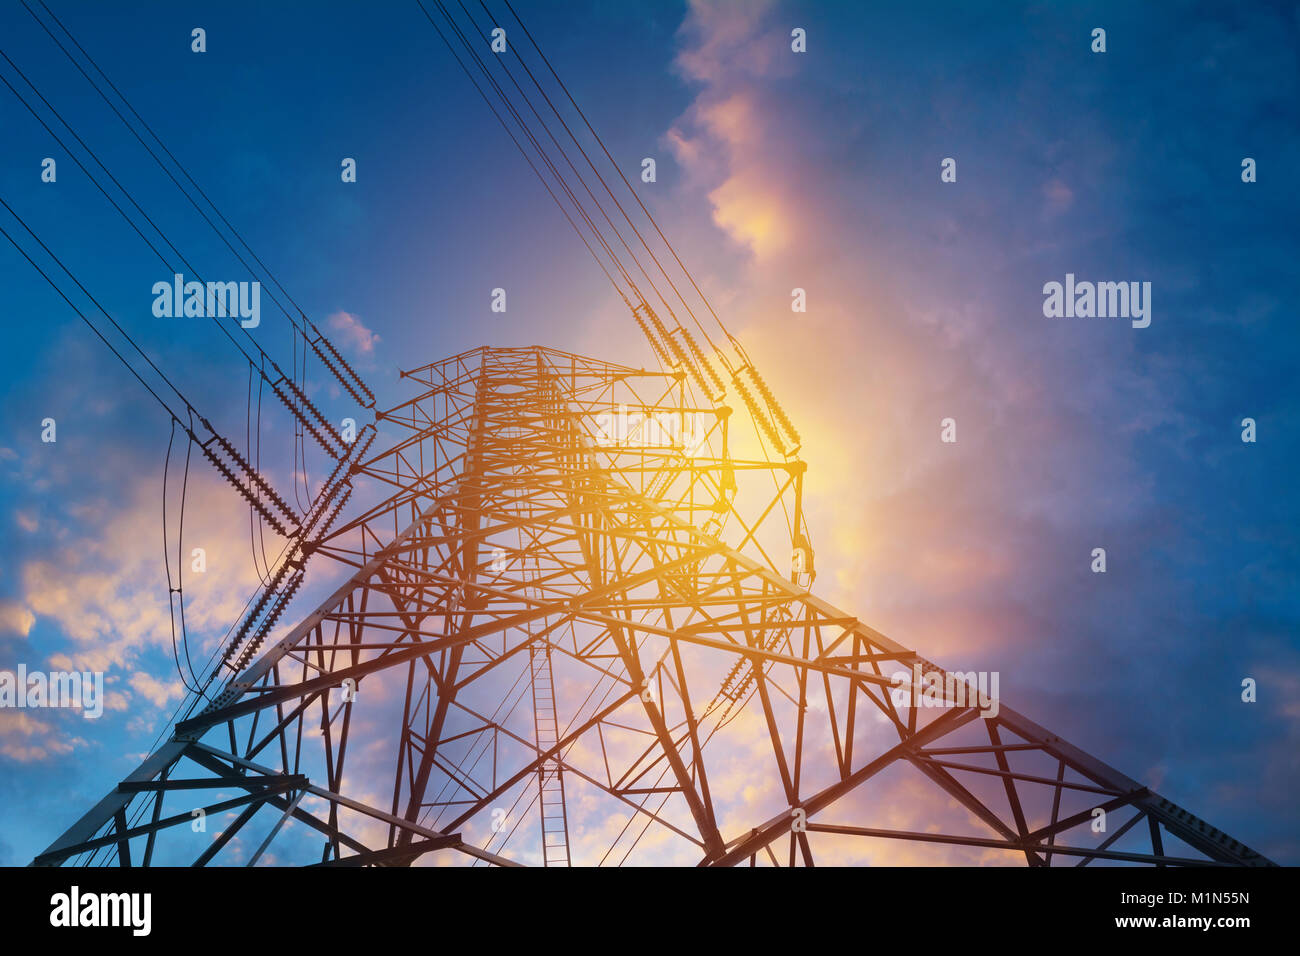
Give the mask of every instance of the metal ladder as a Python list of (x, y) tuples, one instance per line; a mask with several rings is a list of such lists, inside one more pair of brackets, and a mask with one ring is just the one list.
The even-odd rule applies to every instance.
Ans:
[[(545, 866), (571, 866), (567, 826), (567, 815), (562, 768), (559, 760), (550, 759), (540, 762), (538, 772), (539, 802), (542, 832), (543, 860)], [(535, 642), (530, 647), (530, 660), (536, 743), (540, 753), (552, 750), (559, 740), (549, 644)]]

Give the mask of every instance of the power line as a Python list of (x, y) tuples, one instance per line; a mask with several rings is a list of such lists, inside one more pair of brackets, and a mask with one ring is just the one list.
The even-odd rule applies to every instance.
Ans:
[[(636, 296), (635, 285), (622, 263), (565, 179), (504, 92), (492, 77), (446, 9), (435, 0), (449, 27), (456, 35), (523, 132), (589, 229), (632, 293)], [(544, 186), (625, 303), (629, 303), (628, 294), (610, 274), (585, 238), (511, 129), (446, 36), (420, 0), (416, 0), (421, 10), (447, 46), (453, 57), (482, 97)]]
[[(332, 345), (247, 242), (241, 234), (151, 127), (63, 23), (41, 0), (42, 7), (154, 140), (175, 166), (295, 309), (303, 320), (332, 353), (337, 354)], [(255, 277), (259, 276), (172, 173), (148, 144), (64, 45), (24, 0), (20, 0), (25, 8), (126, 127), (246, 270)], [(325, 364), (345, 388), (364, 405), (356, 391), (339, 370), (326, 359)], [(343, 361), (344, 367), (360, 389), (373, 399), (373, 393), (356, 372)], [(294, 327), (299, 327), (293, 316), (268, 289), (268, 296)]]
[[(575, 135), (516, 48), (514, 54), (584, 157), (664, 277), (710, 346), (718, 353), (723, 364), (732, 372), (730, 365), (715, 344), (661, 263), (595, 166)], [(566, 96), (598, 143), (609, 161), (682, 269), (724, 333), (735, 343), (686, 268), (650, 213), (580, 108), (512, 6), (506, 1), (506, 5)], [(485, 3), (480, 0), (480, 5), (488, 16), (492, 16)]]
[[(517, 12), (510, 6), (510, 12), (572, 106), (645, 215), (741, 360), (740, 369), (733, 365), (709, 335), (682, 292), (610, 186), (516, 45), (515, 57), (634, 234), (732, 379), (731, 383), (753, 422), (762, 458), (772, 462), (774, 453), (788, 458), (799, 450), (800, 440), (796, 430), (741, 345), (727, 329), (674, 248), (617, 163)], [(676, 329), (665, 328), (643, 298), (638, 306), (627, 302), (658, 360), (666, 368), (684, 368), (704, 393), (716, 402), (726, 390), (708, 360), (674, 314), (668, 302), (569, 156), (568, 148), (559, 141), (503, 58), (499, 66), (610, 228), (630, 260), (676, 323)], [(495, 78), (442, 0), (434, 0), (444, 19), (563, 188), (581, 211), (581, 205), (567, 183), (567, 176), (555, 166), (502, 85)], [(786, 515), (792, 539), (805, 540), (801, 508), (795, 516)], [(584, 218), (626, 277), (627, 271), (605, 241), (602, 232), (584, 211)], [(453, 48), (457, 60), (507, 131), (508, 126)], [(482, 30), (462, 0), (456, 1), (474, 31)], [(479, 5), (494, 24), (497, 20), (482, 0)], [(437, 25), (421, 1), (420, 8), (437, 30)], [(452, 47), (440, 29), (438, 34)]]
[[(20, 93), (0, 74), (0, 79), (67, 153), (113, 207), (141, 238), (169, 272), (175, 273), (175, 268), (148, 238), (122, 207), (113, 199), (94, 175), (85, 166)], [(36, 93), (42, 101), (79, 142), (94, 161), (104, 170), (106, 174), (176, 254), (189, 271), (201, 282), (203, 278), (167, 238), (163, 232), (143, 210), (130, 194), (116, 179), (75, 131), (4, 52), (0, 49), (0, 55)], [(217, 316), (210, 316), (217, 326), (246, 358), (251, 358), (222, 324), (217, 321)], [(261, 351), (260, 347), (254, 341), (254, 347)]]
[[(0, 226), (0, 231), (19, 252), (74, 311), (167, 412), (171, 417), (176, 418), (176, 413), (166, 401), (144, 379), (134, 365), (114, 347), (99, 329), (63, 291), (57, 283), (37, 264), (8, 232)], [(86, 289), (67, 267), (40, 239), (1, 196), (0, 203), (54, 260), (118, 331), (136, 350), (163, 380), (187, 408), (192, 407), (191, 403), (167, 377), (148, 357), (133, 340)]]
[[(313, 435), (327, 452), (336, 458), (341, 452), (335, 448), (342, 444), (330, 422), (314, 407), (305, 394), (256, 341), (236, 315), (223, 307), (207, 315), (247, 361), (252, 362), (252, 355), (231, 333), (227, 325), (219, 321), (218, 316), (229, 317), (237, 324), (252, 348), (262, 360), (258, 365), (260, 371), (295, 418), (302, 419), (310, 412), (317, 424), (307, 424)], [(73, 128), (35, 85), (7, 55), (0, 51), (0, 55), (32, 89), (40, 100), (69, 131), (91, 158), (179, 258), (189, 272), (202, 283), (203, 277), (119, 181)], [(83, 172), (170, 272), (175, 273), (176, 269), (149, 239), (122, 206), (117, 203), (95, 176), (40, 115), (31, 104), (7, 79), (0, 75), (0, 79), (69, 155)], [(323, 335), (316, 330), (318, 339), (356, 379), (356, 385), (370, 396), (373, 405), (373, 394), (352, 370)], [(365, 404), (353, 386), (317, 347), (318, 354), (340, 382), (361, 404)], [(297, 404), (280, 390), (277, 382), (272, 382), (266, 372), (267, 362), (297, 399)], [(301, 331), (293, 318), (275, 298), (268, 293), (269, 297), (284, 313), (294, 329)], [(205, 216), (210, 226), (216, 231), (216, 226)], [(185, 192), (175, 178), (171, 177), (174, 183)], [(230, 249), (229, 242), (217, 232)], [(248, 265), (236, 254), (242, 264)], [(334, 439), (333, 445), (326, 437)], [(303, 331), (304, 339), (310, 338)], [(154, 159), (162, 165), (155, 154)], [(126, 122), (119, 112), (119, 118)]]
[[(671, 307), (633, 251), (623, 235), (610, 217), (604, 206), (592, 191), (586, 180), (579, 172), (569, 155), (568, 151), (559, 141), (512, 73), (505, 61), (501, 59), (500, 66), (549, 139), (559, 152), (575, 178), (580, 184), (634, 264), (641, 273), (647, 284), (671, 314)], [(461, 1), (457, 0), (459, 6), (466, 16), (475, 31), (480, 29), (478, 24)], [(478, 60), (478, 55), (458, 27), (454, 27), (473, 56)], [(490, 80), (514, 113), (515, 112), (506, 92)], [(439, 6), (450, 21), (450, 15), (443, 6), (442, 0), (434, 0)], [(480, 62), (480, 66), (488, 75), (488, 68)], [(586, 157), (581, 145), (577, 144), (580, 152)], [(606, 185), (606, 192), (613, 196)], [(616, 198), (614, 203), (621, 209)], [(587, 157), (588, 165), (594, 167)], [(624, 210), (624, 219), (628, 218)]]
[[(135, 109), (127, 98), (116, 86), (70, 31), (42, 0), (40, 0), (41, 6), (50, 17), (68, 37), (87, 61), (102, 78), (154, 140), (221, 220), (292, 305), (302, 313), (302, 309), (269, 269), (256, 254), (235, 227), (224, 215), (193, 178), (184, 166), (171, 152), (158, 135)], [(20, 0), (29, 13), (80, 71), (123, 122), (134, 133), (132, 128), (89, 76), (85, 72), (67, 50), (35, 13), (25, 0)], [(157, 161), (157, 157), (144, 141), (139, 140)], [(160, 168), (167, 172), (166, 168), (159, 162)], [(177, 183), (178, 187), (184, 193), (184, 189)], [(218, 231), (213, 224), (214, 231)]]
[[(202, 690), (198, 687), (199, 679), (194, 673), (193, 666), (189, 656), (188, 635), (184, 625), (183, 608), (183, 595), (180, 577), (182, 547), (178, 536), (178, 557), (177, 580), (173, 582), (168, 551), (169, 541), (167, 526), (167, 494), (171, 455), (175, 438), (176, 419), (172, 419), (164, 465), (161, 502), (162, 515), (163, 552), (168, 591), (169, 615), (174, 663), (180, 680), (189, 693), (202, 694)], [(185, 647), (186, 660), (194, 686), (190, 684), (181, 668), (177, 643), (174, 596), (180, 596), (182, 603), (182, 637)], [(187, 447), (185, 479), (182, 489), (182, 520), (188, 479), (189, 439), (187, 434)]]

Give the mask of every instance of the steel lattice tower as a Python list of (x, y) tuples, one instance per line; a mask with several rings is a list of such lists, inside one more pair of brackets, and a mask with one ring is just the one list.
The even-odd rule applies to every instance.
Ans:
[[(1101, 861), (1264, 865), (1267, 859), (1007, 707), (984, 709), (946, 683), (947, 707), (898, 706), (890, 676), (897, 671), (945, 672), (809, 592), (798, 539), (792, 574), (772, 517), (802, 498), (803, 464), (746, 458), (733, 450), (729, 406), (695, 401), (685, 373), (637, 370), (542, 348), (478, 349), (404, 374), (418, 395), (375, 417), (399, 439), (369, 458), (370, 428), (324, 504), (362, 480), (385, 491), (378, 503), (296, 548), (225, 652), (225, 685), (176, 724), (169, 739), (34, 862), (39, 863), (287, 863), (352, 865), (466, 862), (565, 864), (665, 863), (702, 864), (844, 862), (894, 841), (965, 846), (1042, 866)], [(876, 780), (907, 773), (944, 805), (966, 810), (969, 833), (887, 829), (882, 809), (864, 796)], [(308, 559), (314, 574), (343, 583), (287, 631), (270, 631), (301, 583)], [(1098, 807), (1112, 820), (1104, 832), (1093, 832)]]

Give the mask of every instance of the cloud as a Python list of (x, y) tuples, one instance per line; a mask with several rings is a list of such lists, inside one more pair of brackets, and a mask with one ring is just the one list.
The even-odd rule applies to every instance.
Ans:
[[(1181, 156), (1214, 156), (1155, 127), (1120, 136), (1108, 108), (1063, 117), (1040, 92), (1084, 82), (1055, 60), (1030, 61), (1023, 72), (969, 78), (960, 88), (926, 73), (970, 37), (915, 26), (933, 45), (933, 58), (918, 70), (910, 46), (886, 51), (863, 73), (848, 52), (787, 83), (801, 61), (770, 21), (768, 4), (693, 3), (679, 37), (678, 71), (697, 92), (664, 138), (686, 175), (682, 191), (710, 210), (712, 225), (749, 253), (737, 262), (710, 250), (690, 264), (728, 292), (718, 308), (802, 431), (808, 469), (804, 501), (819, 565), (818, 594), (949, 667), (1001, 671), (1006, 702), (1130, 774), (1170, 767), (1169, 798), (1189, 802), (1240, 753), (1278, 771), (1279, 793), (1293, 789), (1294, 763), (1278, 757), (1293, 740), (1293, 714), (1270, 712), (1246, 746), (1234, 737), (1253, 725), (1245, 707), (1180, 715), (1178, 725), (1197, 728), (1180, 742), (1160, 715), (1214, 691), (1215, 629), (1277, 664), (1286, 646), (1274, 616), (1290, 622), (1294, 608), (1278, 584), (1295, 562), (1295, 543), (1273, 533), (1295, 509), (1263, 477), (1268, 469), (1243, 456), (1234, 430), (1245, 394), (1286, 413), (1233, 358), (1243, 347), (1277, 356), (1273, 374), (1293, 355), (1275, 302), (1241, 299), (1241, 288), (1267, 288), (1293, 240), (1241, 225), (1249, 206), (1226, 202), (1229, 231), (1253, 252), (1239, 268), (1203, 243), (1205, 232), (1166, 221), (1187, 181), (1209, 189), (1202, 159), (1184, 181)], [(1041, 283), (1084, 270), (1107, 278), (1153, 278), (1171, 331), (1143, 336), (1099, 324), (1047, 325), (1041, 316)], [(1140, 115), (1155, 114), (1132, 97), (1186, 96), (1170, 49), (1148, 63), (1152, 81), (1104, 91)], [(1166, 698), (1131, 685), (1122, 674), (1176, 657), (1197, 662), (1169, 675)], [(1248, 841), (1253, 820), (1244, 801), (1212, 821)], [(1215, 101), (1259, 102), (1258, 93), (1222, 94), (1219, 76), (1191, 77)], [(939, 157), (961, 157), (961, 185), (939, 184)], [(1107, 576), (1088, 572), (1090, 549), (1105, 544), (1112, 563)], [(1262, 604), (1258, 617), (1224, 620), (1245, 594)], [(809, 312), (791, 314), (790, 289), (807, 290)], [(957, 420), (957, 444), (939, 442), (941, 419)], [(1266, 499), (1268, 518), (1236, 503)], [(1233, 659), (1220, 670), (1249, 674), (1248, 662)], [(1117, 661), (1120, 647), (1138, 648), (1139, 661)], [(1174, 175), (1144, 175), (1167, 160)], [(1015, 141), (1013, 153), (981, 145)]]
[(703, 87), (690, 107), (668, 131), (664, 140), (691, 180), (722, 180), (707, 193), (715, 225), (761, 260), (771, 258), (795, 239), (791, 201), (778, 186), (784, 179), (775, 155), (769, 148), (769, 124), (782, 114), (762, 94), (765, 88), (755, 81), (792, 72), (794, 56), (782, 31), (763, 27), (769, 3), (696, 3), (679, 33), (685, 44), (675, 63), (681, 75)]
[(156, 707), (163, 708), (173, 699), (180, 699), (185, 693), (184, 688), (178, 680), (164, 681), (142, 671), (137, 671), (131, 675), (129, 682), (132, 688)]
[[(162, 652), (169, 660), (173, 652), (161, 523), (160, 487), (146, 481), (136, 485), (134, 495), (111, 508), (96, 502), (75, 502), (67, 506), (68, 518), (53, 522), (54, 551), (25, 561), (20, 572), (23, 610), (58, 627), (71, 643), (46, 649), (77, 670), (133, 672), (150, 652)], [(193, 655), (201, 661), (239, 613), (256, 581), (248, 556), (249, 536), (247, 512), (238, 497), (204, 464), (190, 472), (185, 518), (184, 554), (179, 569), (176, 551), (178, 496), (172, 498), (169, 524), (171, 574), (184, 587), (186, 619)], [(135, 691), (156, 702), (168, 699), (160, 684), (134, 683)], [(207, 571), (199, 574), (192, 570), (192, 549), (204, 548)]]
[(331, 330), (335, 332), (343, 346), (364, 357), (373, 355), (374, 346), (380, 341), (380, 336), (372, 331), (356, 316), (345, 311), (339, 311), (329, 316), (327, 321)]
[(683, 45), (675, 63), (680, 73), (691, 80), (713, 84), (722, 82), (733, 76), (758, 77), (787, 72), (789, 68), (782, 69), (781, 58), (790, 51), (787, 33), (780, 27), (764, 28), (764, 22), (774, 5), (772, 0), (692, 0), (688, 15), (679, 32)]
[(22, 637), (27, 637), (35, 622), (35, 616), (30, 609), (20, 603), (9, 600), (0, 600), (0, 633), (9, 633), (16, 634)]
[(0, 755), (21, 763), (30, 763), (43, 761), (50, 757), (70, 753), (75, 747), (86, 744), (82, 738), (63, 735), (51, 724), (36, 718), (22, 710), (0, 709)]
[(1059, 215), (1067, 211), (1073, 204), (1075, 196), (1073, 190), (1064, 182), (1057, 178), (1053, 178), (1043, 185), (1043, 193), (1045, 200), (1045, 213), (1049, 216)]

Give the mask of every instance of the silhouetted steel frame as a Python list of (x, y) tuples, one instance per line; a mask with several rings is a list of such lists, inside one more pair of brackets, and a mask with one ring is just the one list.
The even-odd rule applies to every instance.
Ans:
[[(745, 553), (772, 502), (750, 526), (737, 549), (702, 533), (691, 520), (704, 509), (693, 497), (723, 460), (692, 463), (670, 453), (641, 452), (656, 465), (627, 473), (662, 490), (690, 476), (676, 499), (652, 500), (623, 482), (602, 481), (591, 440), (573, 423), (537, 443), (538, 464), (566, 460), (555, 481), (534, 477), (535, 494), (559, 493), (569, 503), (544, 515), (547, 522), (572, 521), (572, 532), (539, 547), (577, 542), (589, 584), (581, 593), (546, 602), (500, 591), (478, 577), (480, 547), (488, 534), (510, 523), (484, 529), (483, 479), (493, 452), (482, 431), (494, 383), (532, 374), (556, 388), (576, 421), (600, 406), (601, 385), (637, 377), (675, 379), (677, 410), (689, 409), (680, 377), (627, 369), (544, 349), (478, 350), (404, 374), (428, 385), (429, 391), (378, 416), (411, 429), (413, 436), (366, 462), (365, 475), (394, 486), (394, 494), (332, 534), (331, 542), (358, 531), (361, 551), (323, 544), (319, 550), (356, 570), (333, 594), (230, 682), (207, 710), (177, 723), (172, 737), (33, 862), (45, 866), (115, 846), (118, 864), (131, 865), (130, 840), (147, 837), (142, 864), (150, 864), (157, 834), (190, 821), (190, 813), (161, 817), (164, 794), (209, 789), (243, 789), (244, 795), (209, 804), (206, 813), (241, 812), (194, 863), (208, 864), (263, 806), (326, 836), (325, 865), (407, 865), (425, 853), (449, 848), (501, 866), (515, 861), (463, 841), (456, 830), (549, 760), (701, 849), (700, 865), (731, 865), (764, 857), (777, 863), (772, 844), (788, 839), (788, 863), (814, 864), (808, 832), (1001, 849), (1021, 853), (1029, 865), (1049, 865), (1055, 856), (1173, 865), (1268, 865), (1270, 861), (1005, 706), (987, 718), (968, 706), (952, 706), (921, 728), (915, 706), (903, 717), (890, 700), (882, 663), (941, 669), (819, 599)], [(624, 691), (561, 735), (555, 746), (505, 777), (438, 830), (419, 823), (466, 647), (495, 633), (550, 618), (549, 632), (579, 621), (603, 629), (584, 646), (614, 642)], [(727, 842), (719, 830), (680, 647), (688, 643), (729, 652), (748, 660), (755, 680), (747, 701), (760, 706), (786, 800), (808, 818), (801, 830), (786, 810)], [(407, 694), (391, 810), (366, 806), (338, 792), (348, 740), (351, 702), (330, 713), (329, 693), (343, 682), (406, 664)], [(914, 767), (989, 827), (992, 837), (896, 831), (811, 819), (884, 770), (901, 761)], [(640, 700), (655, 741), (617, 780), (603, 781), (564, 759), (569, 747), (633, 700)], [(840, 779), (808, 796), (801, 792), (808, 679), (822, 680)], [(292, 730), (300, 742), (305, 715), (319, 705), (327, 779), (324, 787), (251, 759), (274, 743), (287, 769)], [(1061, 798), (1068, 790), (1097, 794), (1106, 813), (1131, 806), (1135, 814), (1096, 847), (1061, 846), (1055, 839), (1092, 818), (1086, 811), (1059, 818)], [(667, 638), (685, 726), (669, 725), (654, 696), (641, 694), (651, 679), (637, 652), (638, 632)], [(859, 696), (886, 716), (900, 736), (897, 744), (857, 767), (853, 755)], [(783, 727), (773, 704), (767, 673), (778, 665), (796, 672), (801, 705), (793, 729)], [(338, 826), (342, 807), (388, 824), (388, 847), (368, 847)], [(681, 794), (698, 832), (693, 835), (631, 798), (652, 793)], [(415, 739), (412, 695), (419, 666), (440, 679), (433, 713)], [(1030, 830), (1021, 804), (1020, 783), (1054, 788), (1050, 824)], [(1011, 823), (959, 781), (954, 771), (995, 777), (1002, 782)], [(1030, 750), (1056, 760), (1056, 778), (1013, 771), (1007, 755)], [(384, 593), (399, 619), (392, 641), (373, 641), (383, 615), (367, 605), (370, 593)], [(1150, 854), (1109, 849), (1143, 818), (1149, 823)], [(983, 719), (989, 745), (942, 746), (946, 737)], [(278, 664), (287, 657), (301, 664), (313, 659), (318, 675), (282, 685)], [(764, 646), (777, 608), (787, 647), (802, 632), (801, 653)], [(1160, 828), (1207, 856), (1201, 860), (1165, 855)], [(128, 827), (126, 809), (138, 795), (154, 801), (149, 822)], [(387, 540), (377, 527), (409, 510), (410, 524)], [(182, 759), (213, 773), (213, 778), (171, 777)], [(672, 786), (638, 786), (660, 764), (671, 770)], [(199, 739), (224, 724), (229, 728), (229, 752)], [(502, 615), (491, 610), (491, 599), (505, 595), (526, 609)], [(308, 794), (327, 802), (327, 820), (297, 805)], [(678, 573), (694, 573), (695, 592), (673, 598)], [(255, 714), (244, 748), (237, 743), (235, 720)], [(848, 682), (841, 724), (831, 679)], [(529, 743), (482, 714), (482, 729)], [(648, 570), (624, 569), (621, 546), (631, 559), (653, 559)], [(636, 587), (656, 583), (659, 599), (631, 598)], [(950, 759), (991, 754), (996, 769)], [(431, 416), (421, 403), (442, 397), (446, 414)], [(255, 740), (262, 713), (275, 713), (275, 723)], [(427, 618), (457, 619), (454, 627), (426, 629)], [(496, 659), (464, 678), (470, 682), (501, 664)], [(403, 768), (418, 748), (420, 764), (403, 780)], [(465, 592), (464, 607), (449, 608), (456, 586)], [(444, 653), (452, 663), (439, 672), (432, 661)], [(758, 462), (727, 462), (739, 468), (774, 467)], [(425, 442), (432, 442), (434, 462), (425, 462)], [(610, 546), (610, 567), (597, 545)], [(1064, 779), (1067, 767), (1084, 781)], [(442, 537), (427, 533), (439, 521)]]

